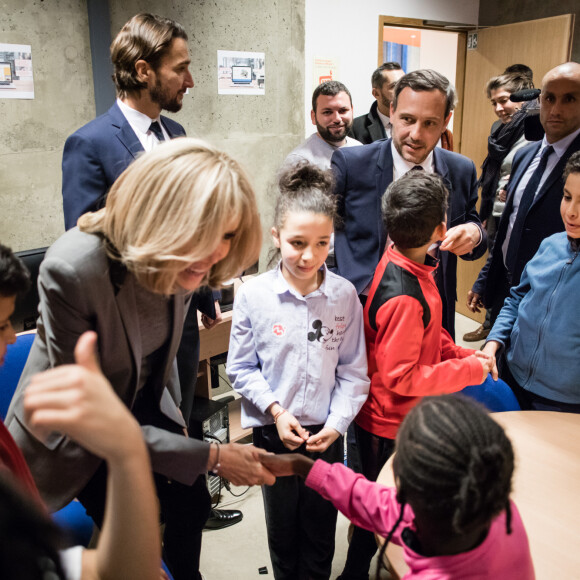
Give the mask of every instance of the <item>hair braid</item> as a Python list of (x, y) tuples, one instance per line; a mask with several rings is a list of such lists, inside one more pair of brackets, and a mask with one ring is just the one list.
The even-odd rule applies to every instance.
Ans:
[(426, 397), (407, 417), (400, 428), (397, 440), (397, 453), (394, 460), (394, 471), (400, 482), (400, 489), (416, 502), (451, 534), (465, 533), (477, 526), (487, 524), (506, 507), (506, 525), (510, 529), (511, 513), (508, 509), (514, 461), (511, 443), (499, 425), (491, 419), (483, 408), (460, 396), (445, 395), (437, 397)]

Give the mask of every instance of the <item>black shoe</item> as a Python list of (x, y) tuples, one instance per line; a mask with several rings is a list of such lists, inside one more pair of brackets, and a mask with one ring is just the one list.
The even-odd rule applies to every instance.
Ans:
[(243, 513), (238, 510), (224, 510), (212, 509), (209, 517), (203, 529), (210, 529), (212, 530), (224, 528), (235, 524), (239, 522), (243, 519)]

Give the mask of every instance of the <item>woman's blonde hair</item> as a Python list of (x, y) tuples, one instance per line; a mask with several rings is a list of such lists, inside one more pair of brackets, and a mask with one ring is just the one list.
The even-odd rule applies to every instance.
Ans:
[(80, 231), (104, 235), (109, 257), (123, 263), (135, 276), (141, 285), (154, 292), (168, 295), (177, 292), (177, 275), (193, 262), (203, 261), (215, 251), (227, 232), (235, 230), (229, 253), (224, 259), (214, 265), (202, 284), (217, 287), (238, 274), (257, 260), (261, 243), (261, 227), (254, 192), (245, 172), (231, 157), (199, 139), (179, 138), (161, 145), (137, 159), (116, 181), (109, 192), (105, 207), (98, 212), (86, 214), (78, 220)]

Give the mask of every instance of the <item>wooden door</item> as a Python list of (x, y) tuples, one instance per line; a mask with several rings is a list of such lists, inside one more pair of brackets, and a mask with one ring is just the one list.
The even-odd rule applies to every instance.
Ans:
[[(502, 73), (507, 66), (517, 63), (527, 64), (534, 72), (534, 84), (540, 89), (543, 76), (552, 68), (570, 59), (572, 33), (574, 22), (574, 15), (564, 15), (536, 20), (478, 30), (477, 49), (466, 51), (465, 66), (464, 103), (458, 103), (463, 110), (461, 144), (460, 152), (474, 161), (479, 174), (481, 165), (487, 154), (487, 141), (492, 123), (497, 119), (485, 94), (485, 87), (489, 78)], [(475, 262), (458, 261), (457, 311), (479, 321), (483, 321), (483, 315), (474, 315), (465, 306), (467, 294), (485, 262), (487, 256)]]

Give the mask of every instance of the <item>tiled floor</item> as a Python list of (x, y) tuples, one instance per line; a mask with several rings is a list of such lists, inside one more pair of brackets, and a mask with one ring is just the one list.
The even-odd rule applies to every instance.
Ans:
[[(248, 580), (273, 578), (268, 549), (262, 499), (260, 488), (254, 487), (240, 498), (233, 497), (228, 491), (224, 491), (220, 508), (240, 509), (245, 516), (239, 524), (218, 531), (208, 531), (204, 533), (201, 561), (201, 570), (207, 580)], [(336, 536), (336, 548), (331, 579), (335, 579), (342, 570), (348, 548), (347, 535), (349, 521), (339, 513)], [(470, 348), (480, 348), (482, 343), (463, 343), (461, 339), (464, 333), (475, 330), (479, 324), (457, 313), (456, 318), (456, 331), (457, 343)], [(258, 569), (266, 566), (268, 575), (260, 575)], [(245, 488), (232, 488), (236, 494), (243, 492)], [(384, 570), (381, 574), (381, 579), (390, 578)], [(371, 578), (374, 579), (375, 561), (373, 561)]]

